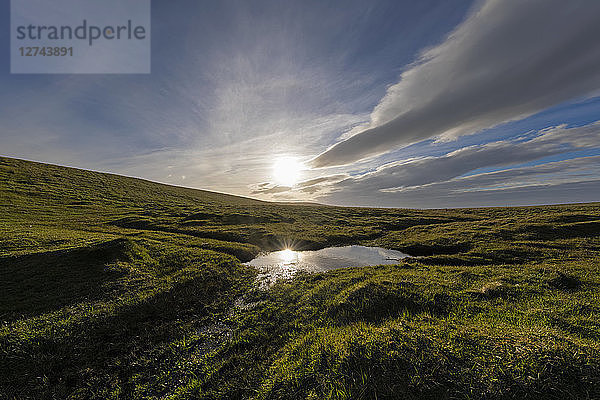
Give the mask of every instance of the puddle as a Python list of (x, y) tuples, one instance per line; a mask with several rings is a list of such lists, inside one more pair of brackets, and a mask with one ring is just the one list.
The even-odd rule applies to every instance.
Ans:
[(313, 272), (322, 272), (340, 268), (357, 267), (399, 263), (401, 259), (409, 256), (398, 251), (375, 247), (353, 245), (341, 247), (331, 247), (313, 251), (295, 251), (287, 249), (260, 255), (246, 264), (256, 268), (261, 272), (257, 278), (260, 287), (268, 287), (279, 279), (287, 279), (293, 277), (298, 271)]

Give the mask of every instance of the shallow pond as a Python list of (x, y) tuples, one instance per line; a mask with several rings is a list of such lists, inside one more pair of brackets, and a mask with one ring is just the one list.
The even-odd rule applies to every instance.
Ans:
[(294, 251), (289, 249), (262, 254), (245, 264), (254, 267), (261, 271), (258, 277), (261, 286), (269, 286), (279, 279), (289, 278), (299, 271), (312, 272), (322, 272), (340, 268), (370, 266), (388, 264), (396, 264), (403, 258), (408, 257), (408, 255), (398, 251), (375, 247), (352, 245), (341, 247), (331, 247), (313, 251)]

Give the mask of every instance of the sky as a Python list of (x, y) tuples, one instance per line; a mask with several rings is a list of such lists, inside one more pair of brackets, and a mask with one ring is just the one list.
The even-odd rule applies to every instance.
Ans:
[(502, 0), (338, 1), (152, 0), (151, 27), (151, 74), (10, 74), (10, 2), (0, 4), (0, 155), (133, 176), (159, 182), (277, 201), (312, 201), (334, 205), (427, 208), (523, 205), (600, 201), (600, 2), (593, 0)]

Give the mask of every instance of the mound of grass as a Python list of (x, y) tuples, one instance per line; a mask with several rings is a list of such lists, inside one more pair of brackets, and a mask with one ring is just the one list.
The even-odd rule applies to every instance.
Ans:
[(548, 284), (553, 288), (569, 290), (574, 290), (580, 287), (581, 281), (577, 277), (560, 272), (557, 272), (554, 277), (548, 280)]

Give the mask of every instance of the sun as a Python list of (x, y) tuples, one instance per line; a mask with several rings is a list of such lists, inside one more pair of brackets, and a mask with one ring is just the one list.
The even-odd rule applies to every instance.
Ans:
[(284, 157), (276, 160), (273, 166), (273, 176), (276, 182), (277, 183), (283, 186), (287, 186), (291, 187), (295, 185), (299, 181), (302, 172), (305, 166), (295, 158), (291, 157)]

